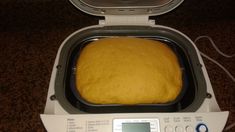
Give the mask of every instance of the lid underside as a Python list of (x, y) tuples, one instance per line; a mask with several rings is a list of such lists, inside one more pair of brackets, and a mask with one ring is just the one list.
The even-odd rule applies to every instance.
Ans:
[(74, 6), (83, 11), (89, 14), (100, 16), (111, 15), (146, 15), (150, 16), (155, 15), (160, 15), (168, 12), (174, 9), (175, 8), (183, 2), (183, 0), (117, 0), (70, 0), (70, 1)]
[(107, 8), (124, 7), (134, 7), (149, 6), (149, 7), (154, 5), (158, 5), (160, 6), (170, 2), (171, 1), (173, 0), (159, 0), (155, 1), (151, 0), (122, 0), (116, 1), (118, 0), (94, 0), (96, 1), (90, 0), (81, 0), (81, 2), (85, 3), (92, 6)]

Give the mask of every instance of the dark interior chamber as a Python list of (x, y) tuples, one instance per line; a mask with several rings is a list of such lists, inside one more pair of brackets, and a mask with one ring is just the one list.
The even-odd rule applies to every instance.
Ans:
[[(187, 59), (183, 51), (175, 43), (169, 40), (162, 38), (143, 37), (139, 36), (140, 39), (141, 38), (156, 40), (163, 42), (163, 43), (168, 45), (174, 52), (178, 58), (179, 62), (183, 75), (183, 87), (179, 95), (174, 101), (162, 104), (145, 104), (129, 105), (107, 104), (106, 105), (100, 104), (93, 104), (88, 102), (82, 98), (77, 89), (75, 85), (76, 83), (75, 81), (76, 75), (74, 71), (76, 70), (76, 63), (83, 48), (91, 42), (99, 39), (103, 37), (93, 37), (93, 39), (89, 39), (77, 45), (77, 46), (73, 51), (70, 58), (68, 68), (69, 69), (68, 74), (66, 81), (66, 86), (68, 89), (67, 93), (66, 91), (66, 96), (70, 101), (73, 106), (80, 109), (81, 110), (89, 112), (113, 112), (117, 111), (117, 112), (121, 109), (118, 107), (122, 107), (121, 110), (123, 112), (140, 112), (139, 108), (141, 107), (141, 112), (156, 111), (168, 111), (166, 112), (174, 111), (178, 111), (183, 108), (186, 107), (181, 105), (183, 100), (181, 100), (185, 98), (185, 92), (188, 91), (189, 96), (187, 99), (189, 104), (193, 100), (195, 95), (194, 92), (194, 88), (192, 76)], [(187, 101), (186, 104), (184, 105), (187, 105)]]
[[(56, 86), (60, 86), (55, 89), (57, 98), (62, 106), (70, 113), (77, 113), (77, 111), (80, 111), (92, 113), (113, 113), (136, 112), (167, 112), (190, 111), (194, 111), (199, 108), (200, 104), (204, 100), (206, 93), (206, 88), (204, 83), (198, 80), (203, 79), (202, 72), (197, 70), (201, 70), (200, 64), (196, 57), (192, 58), (193, 54), (194, 53), (188, 52), (195, 49), (188, 50), (183, 41), (176, 37), (176, 39), (168, 34), (163, 35), (167, 31), (161, 32), (153, 32), (155, 29), (151, 32), (148, 32), (152, 30), (141, 29), (141, 32), (136, 32), (136, 28), (133, 30), (123, 30), (122, 28), (112, 27), (112, 31), (110, 28), (104, 29), (100, 29), (99, 36), (97, 32), (93, 32), (94, 30), (85, 34), (84, 38), (82, 32), (79, 40), (76, 36), (71, 44), (69, 42), (70, 46), (65, 46), (64, 53), (62, 49), (59, 65), (62, 67), (57, 72)], [(161, 41), (166, 44), (174, 51), (177, 56), (182, 70), (183, 76), (183, 87), (181, 92), (177, 98), (173, 101), (168, 103), (160, 104), (149, 104), (127, 105), (110, 104), (106, 105), (100, 104), (92, 104), (84, 100), (80, 95), (76, 88), (75, 84), (75, 72), (76, 62), (82, 49), (88, 44), (101, 38), (110, 37), (114, 36), (127, 36), (143, 38), (156, 40)], [(112, 34), (109, 34), (111, 30)]]

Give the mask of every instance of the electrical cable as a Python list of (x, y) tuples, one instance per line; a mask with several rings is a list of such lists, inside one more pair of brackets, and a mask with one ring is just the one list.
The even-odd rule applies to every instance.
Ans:
[[(196, 44), (198, 40), (205, 38), (208, 39), (216, 51), (221, 55), (227, 58), (230, 58), (235, 57), (235, 54), (229, 55), (222, 52), (215, 44), (211, 37), (207, 36), (201, 36), (197, 37), (194, 41), (195, 45)], [(204, 57), (217, 65), (231, 78), (234, 83), (235, 81), (235, 77), (222, 65), (217, 61), (213, 59), (204, 53), (200, 51), (200, 54)]]
[(202, 52), (199, 53), (204, 57), (217, 65), (223, 70), (224, 70), (225, 73), (231, 78), (234, 83), (235, 81), (235, 77), (223, 66), (217, 61), (213, 59), (204, 53)]
[[(212, 38), (208, 36), (201, 36), (197, 37), (194, 41), (195, 44), (201, 39), (205, 38), (208, 39), (216, 51), (221, 55), (227, 58), (230, 58), (235, 57), (235, 54), (229, 55), (222, 52), (215, 44)], [(234, 83), (235, 81), (235, 77), (222, 65), (217, 61), (213, 59), (204, 53), (200, 51), (200, 54), (204, 57), (220, 67), (232, 80)], [(235, 127), (235, 122), (233, 122), (233, 123), (229, 125), (226, 127), (225, 127), (224, 131), (227, 131)]]

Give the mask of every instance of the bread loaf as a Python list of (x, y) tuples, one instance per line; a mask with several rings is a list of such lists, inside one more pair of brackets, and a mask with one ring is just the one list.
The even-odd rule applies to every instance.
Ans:
[(182, 75), (179, 63), (176, 55), (167, 45), (159, 41), (140, 38), (128, 37), (115, 37), (111, 38), (106, 38), (91, 42), (82, 50), (77, 62), (76, 79), (76, 87), (81, 96), (88, 102), (96, 104), (122, 104), (127, 105), (142, 104), (165, 103), (175, 100), (181, 91), (182, 87)]

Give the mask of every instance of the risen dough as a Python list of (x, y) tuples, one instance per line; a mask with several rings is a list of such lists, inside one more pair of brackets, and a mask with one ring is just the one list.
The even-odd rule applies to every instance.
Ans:
[(76, 79), (76, 86), (82, 98), (91, 103), (98, 104), (141, 104), (164, 103), (175, 100), (182, 88), (182, 75), (177, 58), (173, 51), (165, 44), (158, 41), (138, 38), (126, 37), (119, 37), (115, 38), (105, 38), (92, 42), (85, 47), (82, 51), (77, 62)]

